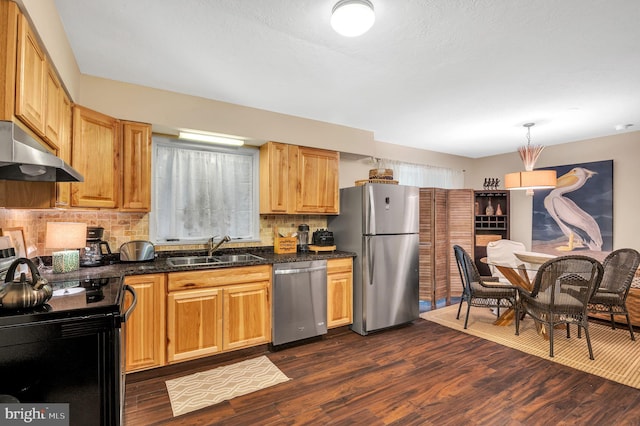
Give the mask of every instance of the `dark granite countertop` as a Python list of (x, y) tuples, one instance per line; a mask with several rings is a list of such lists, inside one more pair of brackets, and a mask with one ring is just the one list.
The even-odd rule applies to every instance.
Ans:
[(226, 263), (219, 265), (201, 265), (173, 266), (167, 263), (167, 258), (185, 256), (205, 256), (207, 251), (158, 251), (155, 260), (143, 262), (126, 262), (94, 267), (82, 267), (77, 271), (59, 274), (54, 274), (49, 270), (41, 270), (40, 272), (43, 277), (51, 282), (74, 280), (85, 280), (111, 277), (174, 272), (183, 271), (206, 270), (255, 265), (281, 263), (349, 257), (355, 257), (355, 253), (342, 251), (297, 253), (289, 254), (275, 254), (272, 247), (246, 247), (218, 250), (215, 255), (228, 254), (249, 253), (262, 257), (263, 260), (254, 260), (243, 262)]

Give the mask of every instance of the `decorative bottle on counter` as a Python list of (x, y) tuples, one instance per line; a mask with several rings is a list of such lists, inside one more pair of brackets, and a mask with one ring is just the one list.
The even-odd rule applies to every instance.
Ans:
[(491, 198), (489, 198), (487, 207), (486, 208), (485, 212), (487, 216), (495, 215), (494, 214), (494, 209), (492, 205)]

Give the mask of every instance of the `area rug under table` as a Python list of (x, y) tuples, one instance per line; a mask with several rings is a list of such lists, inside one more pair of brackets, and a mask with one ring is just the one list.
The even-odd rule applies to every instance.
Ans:
[(290, 380), (283, 372), (279, 370), (265, 355), (257, 358), (248, 360), (171, 380), (167, 380), (166, 384), (174, 416), (185, 414), (229, 399), (256, 391)]
[(467, 330), (463, 330), (466, 302), (462, 307), (460, 319), (456, 320), (458, 304), (420, 314), (420, 318), (472, 335), (592, 374), (636, 388), (640, 388), (640, 340), (632, 341), (628, 330), (624, 328), (611, 329), (608, 325), (590, 322), (589, 329), (595, 360), (589, 360), (587, 344), (583, 334), (581, 339), (577, 339), (577, 326), (571, 326), (571, 339), (566, 339), (566, 328), (556, 329), (554, 336), (554, 358), (549, 358), (549, 342), (537, 333), (533, 320), (528, 315), (520, 324), (520, 336), (515, 336), (515, 324), (508, 326), (493, 326), (496, 316), (487, 308), (471, 308)]

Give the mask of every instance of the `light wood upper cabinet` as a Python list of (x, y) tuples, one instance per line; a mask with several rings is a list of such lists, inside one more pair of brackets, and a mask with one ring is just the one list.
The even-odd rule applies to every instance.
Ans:
[(312, 148), (292, 146), (290, 149), (289, 158), (292, 165), (291, 172), (296, 177), (295, 198), (295, 213), (314, 213), (337, 214), (339, 209), (339, 191), (338, 187), (339, 157), (338, 152)]
[(122, 199), (121, 210), (130, 211), (142, 211), (146, 212), (150, 211), (151, 201), (151, 124), (133, 122), (127, 121), (122, 121), (122, 137), (123, 141), (122, 150), (122, 157), (123, 161), (122, 166)]
[(269, 142), (261, 146), (260, 151), (260, 213), (287, 213), (289, 209), (288, 206), (289, 192), (289, 171), (288, 167), (289, 163), (288, 157), (289, 149), (289, 145), (275, 142)]
[(73, 207), (116, 208), (119, 202), (121, 182), (121, 140), (119, 136), (119, 120), (77, 105), (73, 109), (73, 144), (71, 165), (84, 177), (84, 183), (71, 183), (71, 203)]
[[(137, 305), (125, 324), (126, 348), (126, 372), (136, 371), (165, 365), (166, 343), (166, 325), (165, 305), (166, 297), (165, 274), (127, 276), (124, 282), (135, 290), (137, 297)], [(126, 292), (125, 309), (130, 306), (132, 298), (129, 292)]]
[(17, 64), (18, 30), (20, 14), (17, 4), (10, 1), (0, 1), (0, 119), (8, 121), (12, 120), (15, 115), (16, 76), (17, 72), (16, 68)]
[(353, 259), (351, 258), (327, 259), (327, 327), (330, 328), (347, 325), (353, 323)]
[(47, 62), (46, 73), (45, 96), (45, 127), (44, 136), (49, 142), (55, 146), (59, 147), (63, 123), (63, 113), (65, 93), (54, 71)]
[[(58, 145), (58, 151), (57, 155), (69, 165), (71, 162), (71, 156), (72, 116), (72, 107), (71, 102), (64, 92), (62, 92), (61, 106), (62, 110), (61, 115), (61, 122), (60, 137)], [(71, 183), (67, 182), (61, 182), (56, 184), (56, 190), (55, 207), (68, 208), (71, 204)]]
[(45, 135), (45, 109), (47, 65), (45, 55), (39, 44), (35, 34), (30, 27), (24, 15), (20, 15), (18, 23), (18, 35), (16, 89), (16, 95), (15, 114), (39, 135)]
[(260, 213), (265, 214), (273, 213), (302, 214), (337, 214), (339, 210), (339, 188), (338, 184), (339, 158), (339, 152), (312, 148), (302, 147), (274, 142), (269, 142), (260, 147)]

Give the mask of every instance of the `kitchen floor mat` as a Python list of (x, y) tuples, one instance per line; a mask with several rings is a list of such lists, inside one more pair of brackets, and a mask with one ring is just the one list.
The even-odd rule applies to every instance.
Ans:
[(291, 380), (265, 356), (256, 358), (213, 369), (166, 381), (167, 388), (174, 417), (194, 411), (227, 400)]

